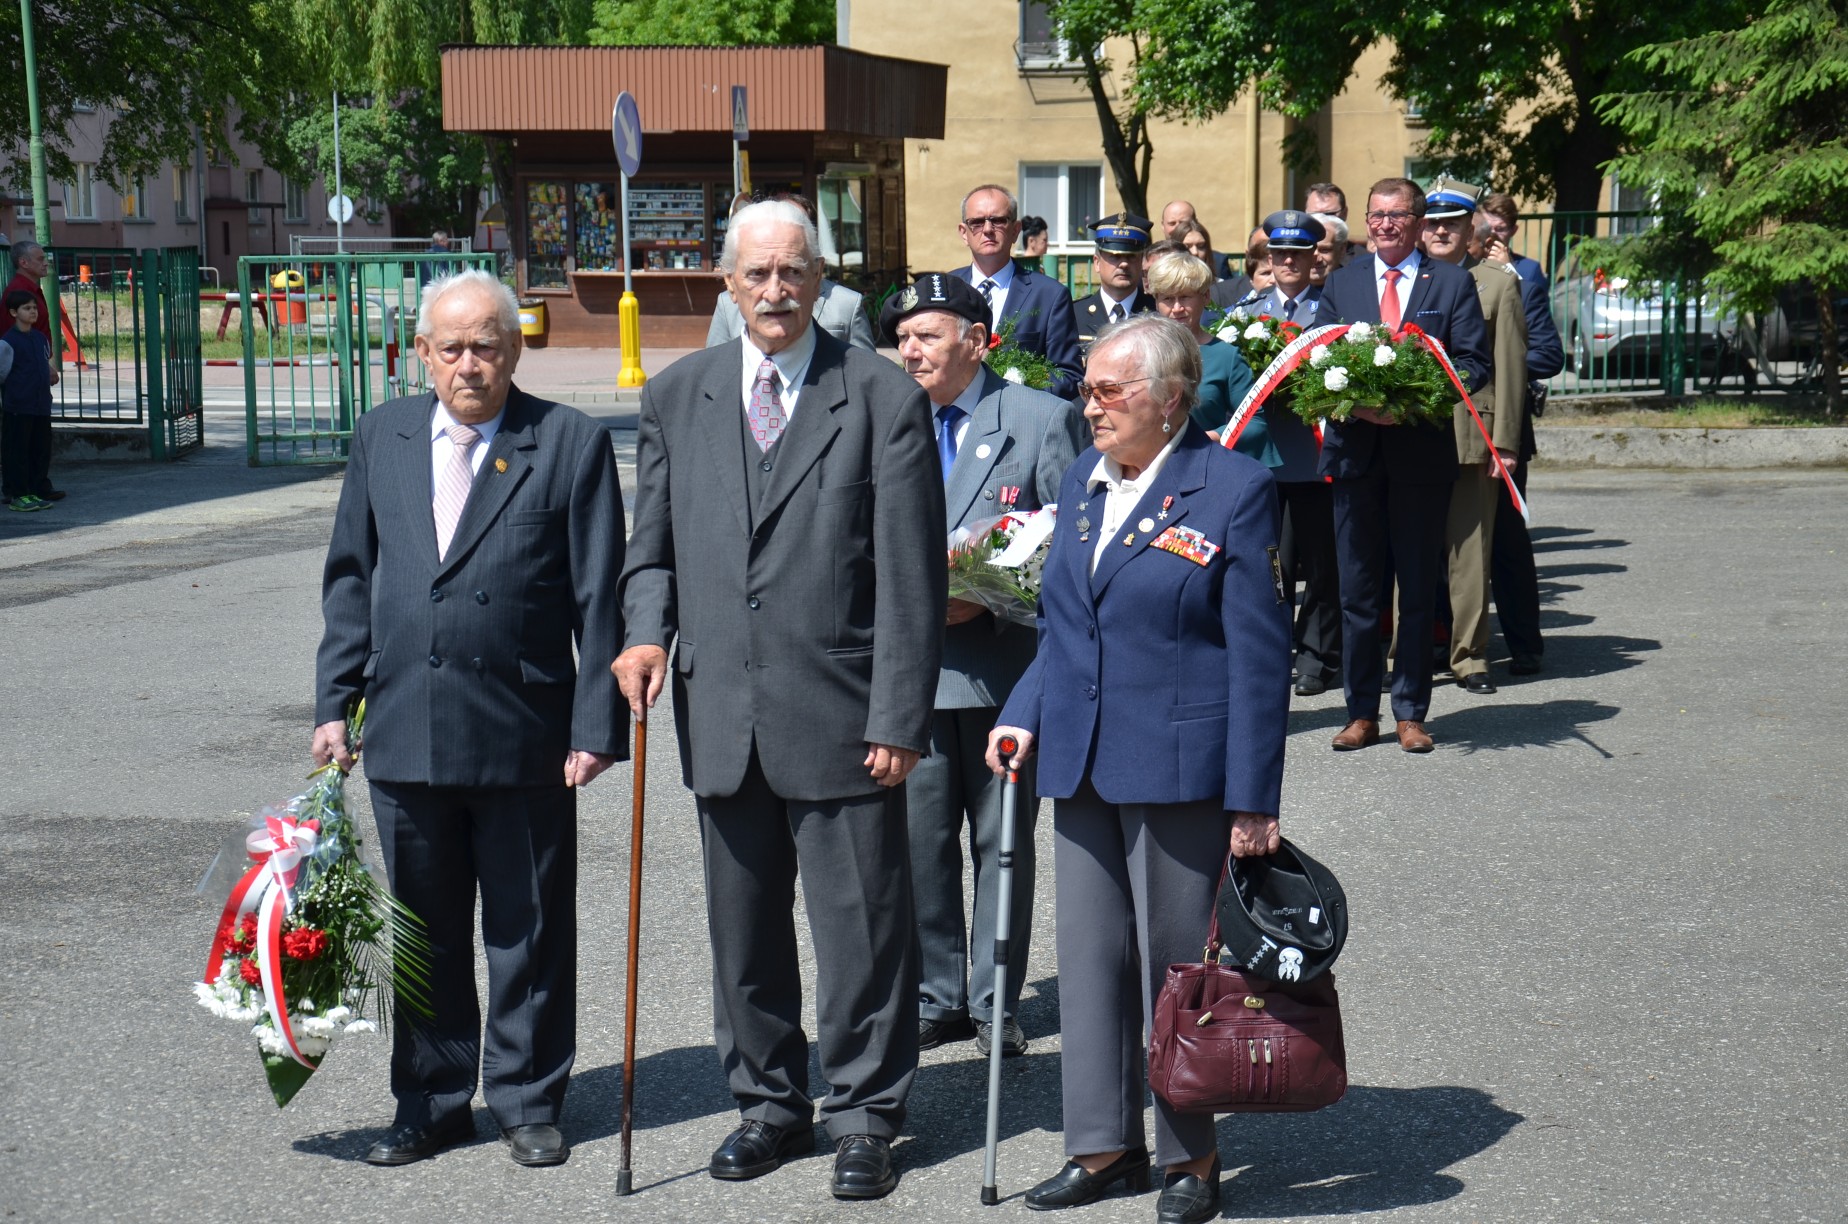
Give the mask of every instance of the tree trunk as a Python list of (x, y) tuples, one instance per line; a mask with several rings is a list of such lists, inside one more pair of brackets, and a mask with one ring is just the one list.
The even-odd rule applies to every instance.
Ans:
[[(1607, 91), (1608, 66), (1588, 63), (1580, 39), (1562, 28), (1555, 42), (1561, 49), (1561, 65), (1571, 83), (1577, 103), (1570, 135), (1558, 152), (1553, 167), (1556, 212), (1588, 212), (1598, 210), (1605, 176), (1601, 167), (1617, 154), (1616, 133), (1598, 117), (1592, 100)], [(1596, 232), (1593, 224), (1567, 226), (1568, 232)]]
[(1081, 52), (1087, 86), (1092, 96), (1099, 120), (1103, 150), (1110, 167), (1123, 209), (1147, 217), (1146, 186), (1149, 162), (1152, 157), (1152, 143), (1145, 126), (1132, 117), (1128, 135), (1110, 104), (1094, 51), (1088, 49)]

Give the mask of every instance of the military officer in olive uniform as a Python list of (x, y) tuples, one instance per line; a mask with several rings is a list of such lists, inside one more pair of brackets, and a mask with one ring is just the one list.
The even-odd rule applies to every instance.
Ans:
[(1147, 218), (1122, 212), (1089, 225), (1095, 241), (1094, 270), (1100, 289), (1074, 303), (1080, 345), (1087, 348), (1106, 326), (1131, 315), (1154, 311), (1154, 299), (1142, 289), (1143, 255), (1150, 245), (1153, 223)]

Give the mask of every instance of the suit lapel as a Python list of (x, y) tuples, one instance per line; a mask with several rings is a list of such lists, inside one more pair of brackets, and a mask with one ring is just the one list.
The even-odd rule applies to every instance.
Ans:
[(434, 392), (425, 397), (424, 411), (395, 435), (390, 464), (381, 470), (382, 480), (394, 488), (401, 499), (401, 512), (417, 537), (414, 552), (432, 574), (438, 565), (433, 508), (434, 495), (431, 426), (436, 404)]
[(1410, 291), (1407, 295), (1402, 310), (1402, 322), (1410, 323), (1430, 292), (1432, 277), (1432, 260), (1420, 254), (1416, 273), (1412, 278)]
[[(1151, 487), (1140, 500), (1104, 553), (1091, 577), (1092, 599), (1099, 599), (1110, 582), (1130, 559), (1146, 551), (1149, 542), (1185, 518), (1188, 510), (1185, 494), (1203, 488), (1205, 479), (1207, 438), (1198, 430), (1190, 430), (1189, 436), (1176, 448)], [(1169, 495), (1175, 500), (1167, 509), (1167, 518), (1155, 521), (1153, 530), (1145, 531), (1137, 527), (1142, 518), (1153, 518)], [(1134, 541), (1126, 546), (1121, 541), (1132, 536)]]
[(474, 479), (441, 571), (446, 572), (458, 566), (498, 515), (531, 470), (533, 453), (537, 448), (535, 416), (530, 407), (530, 398), (515, 387), (508, 398), (502, 422)]
[[(984, 366), (977, 374), (983, 383), (983, 389), (956, 457), (945, 489), (946, 511), (946, 528), (951, 529), (964, 522), (1000, 457), (1006, 437), (1001, 411), (1002, 394), (1007, 383)], [(988, 449), (985, 457), (981, 452), (984, 446)]]
[(759, 510), (758, 523), (766, 522), (790, 495), (841, 430), (833, 412), (846, 402), (841, 345), (823, 332), (816, 336), (817, 347), (797, 399), (795, 413), (778, 446), (777, 456)]
[(701, 426), (695, 431), (702, 437), (715, 473), (711, 486), (722, 490), (736, 517), (742, 534), (750, 534), (750, 518), (743, 467), (747, 460), (744, 445), (744, 429), (740, 421), (744, 408), (742, 386), (742, 339), (733, 339), (724, 347), (732, 354), (731, 361), (716, 363), (727, 377), (712, 376), (701, 388), (700, 416)]

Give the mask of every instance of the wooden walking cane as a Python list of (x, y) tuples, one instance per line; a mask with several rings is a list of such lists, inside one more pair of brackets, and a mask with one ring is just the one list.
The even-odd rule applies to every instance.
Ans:
[(635, 1063), (635, 1037), (637, 1018), (637, 987), (641, 909), (641, 886), (646, 770), (646, 713), (645, 709), (635, 726), (633, 799), (632, 818), (624, 1053), (622, 1078), (621, 1151), (616, 1190), (618, 1197), (632, 1193), (632, 1168), (631, 1157)]

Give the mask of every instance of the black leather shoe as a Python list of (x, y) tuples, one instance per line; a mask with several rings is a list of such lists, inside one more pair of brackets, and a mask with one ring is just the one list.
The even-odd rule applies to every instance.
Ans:
[(1124, 1152), (1109, 1165), (1095, 1173), (1089, 1173), (1075, 1161), (1069, 1161), (1060, 1172), (1025, 1193), (1024, 1202), (1030, 1210), (1055, 1210), (1084, 1205), (1100, 1199), (1119, 1181), (1126, 1183), (1133, 1193), (1143, 1193), (1150, 1189), (1150, 1156), (1146, 1148), (1136, 1148)]
[(1208, 1174), (1203, 1178), (1197, 1175), (1171, 1172), (1165, 1175), (1163, 1188), (1158, 1202), (1157, 1217), (1158, 1224), (1205, 1224), (1219, 1215), (1221, 1206), (1220, 1191), (1221, 1165), (1216, 1155)]
[[(1004, 1018), (1001, 1030), (1002, 1052), (1004, 1058), (1024, 1056), (1028, 1049), (1028, 1043), (1018, 1023), (1013, 1018)], [(992, 1052), (993, 1028), (992, 1023), (977, 1020), (975, 1024), (976, 1031), (975, 1042), (979, 1054), (986, 1059)]]
[(569, 1148), (557, 1127), (549, 1124), (526, 1124), (502, 1129), (502, 1138), (510, 1144), (512, 1160), (521, 1165), (535, 1167), (563, 1164), (569, 1155)]
[(975, 1029), (967, 1015), (943, 1020), (919, 1019), (919, 1050), (924, 1051), (955, 1042), (968, 1040), (975, 1036)]
[(1296, 696), (1307, 697), (1318, 695), (1326, 691), (1328, 686), (1326, 682), (1318, 677), (1307, 675), (1299, 675), (1296, 680), (1294, 690)]
[(438, 1128), (419, 1124), (396, 1124), (379, 1140), (372, 1145), (363, 1158), (366, 1163), (382, 1166), (398, 1166), (412, 1163), (431, 1157), (444, 1148), (474, 1138), (472, 1122)]
[(815, 1152), (814, 1127), (807, 1125), (786, 1129), (756, 1120), (747, 1120), (725, 1138), (713, 1154), (709, 1163), (709, 1173), (713, 1178), (723, 1180), (747, 1180), (772, 1172), (788, 1159)]
[(885, 1140), (865, 1134), (842, 1138), (838, 1145), (831, 1186), (832, 1195), (841, 1199), (878, 1199), (888, 1194), (896, 1187), (898, 1179), (892, 1163), (890, 1144)]
[(1470, 673), (1459, 678), (1458, 684), (1472, 694), (1481, 695), (1490, 695), (1497, 692), (1497, 687), (1486, 673)]
[(1511, 659), (1508, 670), (1512, 675), (1531, 675), (1540, 673), (1542, 669), (1541, 661), (1537, 656), (1522, 654), (1514, 654)]

